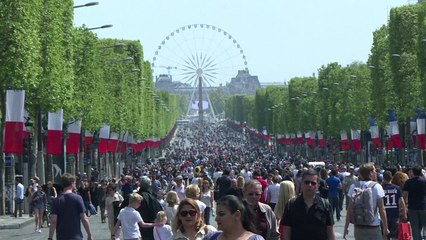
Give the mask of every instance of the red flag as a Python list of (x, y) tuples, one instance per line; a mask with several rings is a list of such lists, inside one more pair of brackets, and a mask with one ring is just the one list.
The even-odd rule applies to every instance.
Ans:
[(118, 133), (113, 133), (115, 132), (111, 133), (111, 135), (109, 139), (108, 146), (108, 152), (115, 152), (117, 151), (117, 147), (119, 135)]
[(100, 129), (99, 138), (100, 140), (98, 146), (98, 152), (101, 153), (106, 153), (108, 149), (108, 143), (110, 132), (110, 126), (107, 125), (107, 124), (103, 124), (105, 125)]
[(81, 121), (73, 121), (68, 127), (68, 136), (66, 144), (66, 153), (75, 154), (77, 154), (79, 150), (80, 143), (81, 125)]
[(46, 153), (49, 154), (62, 154), (62, 137), (63, 115), (63, 111), (64, 110), (60, 109), (58, 111), (54, 113), (50, 112), (48, 114), (48, 132), (46, 148)]
[(24, 118), (24, 107), (25, 91), (21, 90), (17, 91), (13, 90), (6, 90), (6, 120), (5, 125), (4, 148), (4, 153), (15, 153), (19, 154), (23, 153), (23, 140)]
[(357, 152), (360, 152), (361, 147), (360, 144), (360, 139), (361, 131), (359, 130), (351, 130), (352, 145), (352, 149)]
[(425, 119), (423, 114), (422, 118), (418, 118), (417, 121), (417, 135), (419, 147), (421, 149), (425, 149)]
[(349, 143), (346, 130), (342, 130), (340, 131), (341, 139), (340, 143), (341, 145), (341, 149), (342, 151), (346, 151), (350, 149)]

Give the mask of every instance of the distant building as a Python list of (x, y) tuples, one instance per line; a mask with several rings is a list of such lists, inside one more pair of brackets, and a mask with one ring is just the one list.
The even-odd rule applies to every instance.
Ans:
[(167, 74), (160, 74), (160, 75), (156, 77), (155, 86), (154, 86), (156, 90), (161, 90), (169, 92), (174, 93), (176, 88), (189, 87), (191, 86), (188, 84), (182, 83), (178, 81), (174, 82), (172, 80), (172, 76)]
[(261, 88), (261, 86), (258, 79), (258, 76), (252, 76), (250, 75), (248, 70), (239, 70), (237, 76), (231, 79), (231, 82), (228, 84), (226, 86), (230, 95), (241, 94), (255, 95), (257, 89)]

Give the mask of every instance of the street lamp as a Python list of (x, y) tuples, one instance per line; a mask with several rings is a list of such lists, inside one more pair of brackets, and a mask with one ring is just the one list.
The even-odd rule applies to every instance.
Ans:
[(99, 29), (110, 28), (114, 26), (111, 24), (106, 24), (108, 25), (103, 25), (98, 27), (88, 28), (88, 30), (94, 30)]
[(73, 6), (73, 8), (78, 8), (85, 7), (94, 6), (99, 4), (99, 2), (88, 2), (90, 3), (85, 3), (87, 4)]

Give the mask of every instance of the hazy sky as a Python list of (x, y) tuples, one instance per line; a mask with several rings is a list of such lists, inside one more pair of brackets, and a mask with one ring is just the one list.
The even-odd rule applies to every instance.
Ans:
[[(107, 24), (113, 24), (114, 28), (95, 30), (99, 38), (112, 38), (136, 40), (140, 40), (144, 50), (144, 59), (151, 62), (159, 45), (170, 33), (183, 26), (194, 24), (207, 24), (219, 27), (233, 37), (244, 51), (250, 73), (258, 76), (261, 82), (283, 82), (295, 77), (310, 76), (322, 66), (331, 62), (337, 62), (344, 66), (354, 61), (366, 61), (370, 52), (372, 41), (372, 32), (387, 23), (389, 11), (392, 7), (415, 3), (418, 1), (396, 0), (230, 0), (98, 0), (99, 6), (75, 9), (74, 16), (74, 22), (75, 26), (85, 25), (90, 28)], [(220, 39), (215, 41), (228, 41), (228, 39), (219, 34), (210, 37)], [(74, 0), (75, 5), (87, 3), (92, 0)]]

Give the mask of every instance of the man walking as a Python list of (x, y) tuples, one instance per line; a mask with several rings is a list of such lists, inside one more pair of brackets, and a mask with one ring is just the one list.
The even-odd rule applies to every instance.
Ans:
[(68, 173), (65, 173), (61, 178), (61, 184), (63, 188), (63, 193), (52, 202), (52, 211), (50, 216), (51, 222), (48, 240), (52, 240), (54, 233), (56, 229), (56, 239), (65, 239), (82, 240), (83, 236), (81, 230), (81, 222), (86, 231), (88, 240), (92, 240), (91, 232), (88, 218), (85, 212), (85, 206), (81, 196), (72, 192), (76, 184), (76, 177)]
[(340, 179), (337, 176), (337, 171), (336, 169), (332, 169), (330, 173), (330, 177), (326, 179), (326, 182), (328, 186), (328, 199), (331, 205), (334, 214), (335, 211), (337, 221), (340, 221), (340, 200), (339, 202), (340, 194), (340, 190), (342, 187)]
[(311, 168), (303, 172), (301, 178), (301, 194), (296, 198), (291, 199), (285, 206), (283, 218), (280, 225), (284, 225), (284, 240), (304, 240), (308, 239), (313, 240), (336, 240), (333, 227), (334, 223), (333, 214), (330, 203), (325, 199), (316, 194), (318, 189), (319, 181), (317, 172)]
[[(385, 195), (382, 186), (376, 182), (377, 178), (376, 171), (375, 167), (373, 163), (365, 163), (360, 166), (359, 171), (359, 178), (362, 180), (358, 182), (360, 183), (352, 184), (347, 195), (352, 198), (355, 187), (355, 185), (359, 185), (358, 189), (363, 189), (370, 188), (371, 192), (372, 204), (371, 209), (366, 209), (363, 211), (364, 213), (368, 210), (373, 212), (373, 218), (371, 224), (354, 224), (354, 235), (356, 240), (382, 239), (382, 236), (387, 236), (389, 233), (387, 222), (387, 218), (384, 206), (384, 201), (383, 199)], [(358, 216), (353, 213), (353, 209), (356, 207), (351, 198), (348, 206), (345, 225), (344, 230), (344, 236), (345, 240), (349, 231), (348, 228), (351, 218), (358, 218), (367, 219), (367, 216)], [(380, 214), (380, 218), (379, 220), (378, 214)], [(382, 224), (382, 230), (380, 225)]]
[(24, 187), (22, 183), (22, 178), (16, 178), (16, 190), (15, 205), (14, 216), (15, 218), (18, 217), (18, 213), (19, 213), (19, 217), (22, 217), (22, 207), (24, 200)]
[(384, 206), (386, 211), (388, 226), (390, 233), (388, 236), (388, 239), (393, 238), (398, 238), (397, 232), (399, 219), (406, 219), (407, 217), (404, 200), (402, 196), (401, 190), (399, 186), (391, 184), (392, 177), (392, 173), (389, 171), (385, 171), (383, 174), (383, 178), (382, 185), (385, 194), (384, 199)]
[(408, 214), (412, 231), (413, 240), (418, 240), (422, 239), (421, 235), (422, 229), (426, 228), (426, 180), (422, 173), (422, 169), (419, 165), (412, 168), (413, 177), (407, 180), (404, 185), (403, 190), (403, 195), (405, 199), (408, 197)]

